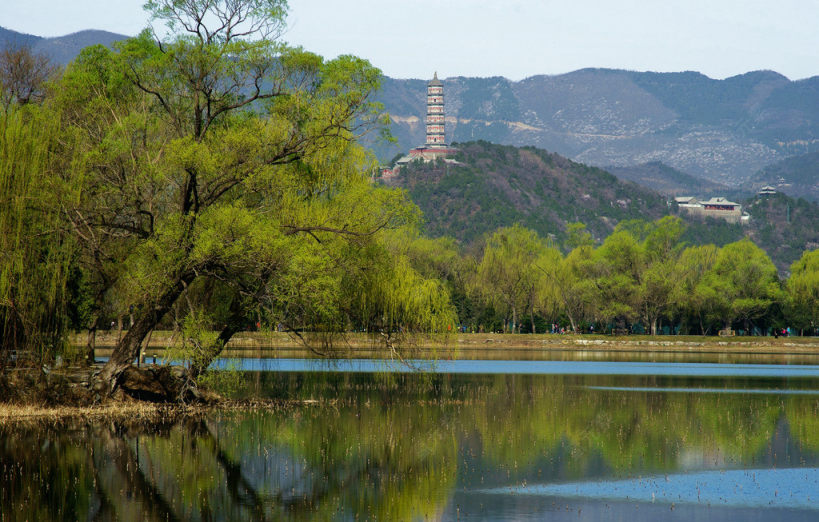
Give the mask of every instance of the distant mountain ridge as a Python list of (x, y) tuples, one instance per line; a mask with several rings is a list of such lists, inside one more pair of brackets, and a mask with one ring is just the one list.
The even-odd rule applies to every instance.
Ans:
[[(448, 141), (484, 140), (520, 146), (529, 145), (545, 148), (589, 165), (625, 167), (658, 161), (683, 172), (733, 187), (743, 186), (761, 168), (792, 155), (819, 150), (819, 76), (794, 82), (773, 71), (757, 71), (718, 81), (695, 72), (661, 73), (603, 69), (586, 69), (554, 76), (535, 76), (516, 82), (503, 78), (452, 78), (444, 79)], [(379, 97), (393, 120), (392, 130), (399, 142), (394, 146), (374, 145), (383, 159), (424, 142), (425, 81), (387, 79)]]
[(62, 36), (48, 38), (22, 33), (0, 27), (0, 49), (10, 45), (14, 47), (23, 46), (31, 47), (34, 52), (45, 54), (57, 64), (65, 65), (75, 58), (82, 49), (90, 45), (101, 44), (110, 47), (114, 42), (128, 38), (128, 36), (101, 30), (86, 30)]
[[(584, 69), (565, 74), (533, 76), (517, 82), (500, 77), (482, 78), (451, 77), (444, 80), (447, 117), (447, 140), (456, 141), (485, 140), (501, 144), (537, 147), (554, 151), (575, 161), (619, 171), (623, 177), (651, 175), (643, 165), (662, 164), (681, 173), (682, 177), (667, 171), (671, 178), (662, 178), (667, 188), (649, 184), (664, 192), (699, 188), (703, 179), (741, 191), (751, 191), (764, 180), (755, 174), (769, 165), (803, 154), (819, 152), (819, 76), (794, 82), (774, 71), (755, 71), (718, 81), (696, 72), (662, 73), (604, 69)], [(425, 80), (385, 78), (378, 98), (392, 118), (392, 131), (398, 143), (368, 142), (383, 161), (425, 142)], [(27, 45), (50, 56), (56, 63), (66, 64), (86, 46), (100, 43), (107, 46), (128, 36), (93, 29), (50, 39), (0, 28), (0, 45)], [(799, 196), (802, 185), (816, 187), (813, 175), (799, 181), (789, 193)], [(819, 195), (818, 189), (805, 195), (816, 199)]]

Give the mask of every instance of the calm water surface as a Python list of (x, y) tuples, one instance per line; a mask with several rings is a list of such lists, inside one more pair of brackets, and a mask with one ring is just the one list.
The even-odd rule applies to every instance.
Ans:
[(0, 427), (0, 520), (281, 520), (655, 520), (819, 520), (819, 365), (800, 365), (631, 362), (512, 361), (412, 362), (409, 368), (383, 361), (323, 363), (282, 360), (235, 360), (227, 364), (242, 371), (237, 394), (313, 401), (280, 409), (223, 413), (157, 424), (73, 421), (62, 425)]

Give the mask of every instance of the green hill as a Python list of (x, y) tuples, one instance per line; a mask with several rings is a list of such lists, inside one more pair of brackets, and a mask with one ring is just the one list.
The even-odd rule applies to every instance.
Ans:
[[(655, 220), (665, 215), (678, 213), (676, 206), (667, 202), (667, 198), (652, 190), (618, 178), (606, 171), (571, 161), (557, 154), (531, 147), (518, 148), (479, 141), (457, 145), (459, 152), (454, 158), (458, 165), (441, 161), (429, 163), (415, 162), (403, 168), (392, 183), (407, 190), (413, 200), (424, 212), (427, 233), (433, 236), (449, 235), (468, 245), (497, 228), (519, 223), (563, 245), (567, 223), (583, 222), (598, 241), (606, 237), (620, 221), (632, 219)], [(704, 220), (683, 216), (688, 227), (683, 240), (690, 244), (715, 244), (721, 246), (748, 236), (768, 253), (783, 274), (805, 249), (819, 248), (819, 204), (778, 194), (740, 201), (752, 218), (749, 225), (744, 226), (710, 218)]]
[(427, 231), (433, 235), (451, 235), (465, 242), (471, 242), (482, 235), (499, 227), (519, 223), (535, 230), (545, 237), (550, 235), (562, 243), (567, 222), (584, 222), (595, 237), (604, 238), (620, 220), (641, 218), (656, 219), (669, 212), (666, 198), (657, 193), (628, 182), (622, 182), (606, 171), (571, 161), (559, 155), (531, 147), (516, 148), (480, 141), (457, 145), (460, 151), (454, 158), (460, 164), (414, 162), (401, 170), (394, 183), (408, 190), (412, 198), (424, 212), (427, 220)]
[(800, 257), (804, 251), (819, 248), (819, 205), (801, 198), (796, 199), (783, 194), (756, 197), (744, 203), (744, 209), (751, 215), (752, 223), (745, 233), (766, 251), (781, 271), (787, 271), (791, 263)]

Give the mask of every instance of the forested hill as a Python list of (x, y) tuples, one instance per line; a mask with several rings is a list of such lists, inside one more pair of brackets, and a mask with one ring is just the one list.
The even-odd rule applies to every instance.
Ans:
[(595, 237), (602, 238), (608, 235), (619, 221), (626, 219), (656, 219), (668, 213), (667, 199), (653, 191), (619, 180), (608, 172), (571, 161), (559, 155), (531, 147), (518, 148), (478, 141), (458, 145), (459, 152), (454, 158), (460, 165), (416, 162), (401, 170), (394, 183), (408, 190), (413, 200), (425, 213), (428, 234), (449, 235), (468, 243), (482, 235), (499, 227), (518, 223), (535, 230), (544, 237), (552, 233), (557, 241), (563, 241), (567, 222), (584, 222)]
[(781, 272), (787, 271), (792, 263), (800, 257), (805, 250), (813, 250), (819, 248), (819, 204), (800, 198), (793, 198), (783, 194), (757, 197), (743, 203), (743, 207), (751, 216), (751, 226), (745, 230), (746, 235), (765, 250)]
[[(531, 147), (518, 148), (478, 141), (458, 145), (459, 152), (455, 157), (460, 165), (415, 162), (402, 169), (392, 183), (408, 190), (411, 197), (424, 213), (427, 233), (434, 236), (449, 235), (467, 244), (500, 227), (518, 223), (535, 230), (543, 237), (552, 237), (558, 245), (563, 245), (567, 223), (584, 222), (597, 240), (605, 238), (620, 221), (631, 219), (654, 220), (677, 211), (667, 203), (667, 198), (651, 190), (617, 178), (606, 171), (571, 161), (557, 154)], [(717, 219), (699, 220), (683, 215), (688, 229), (683, 239), (689, 244), (715, 244), (719, 247), (747, 236), (767, 252), (781, 273), (786, 273), (791, 265), (804, 251), (819, 248), (819, 204), (781, 194), (740, 200), (744, 209), (752, 215), (748, 226), (733, 225)]]
[(754, 187), (758, 188), (764, 185), (772, 185), (778, 190), (795, 197), (801, 197), (815, 201), (819, 201), (819, 152), (813, 152), (788, 158), (767, 167), (758, 172), (754, 178)]

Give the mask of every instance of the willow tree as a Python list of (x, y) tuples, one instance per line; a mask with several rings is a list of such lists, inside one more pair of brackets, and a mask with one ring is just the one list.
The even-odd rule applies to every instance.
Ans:
[(535, 299), (542, 273), (536, 266), (547, 245), (534, 231), (518, 225), (499, 229), (489, 237), (477, 270), (475, 281), (477, 291), (500, 312), (505, 314), (504, 331), (507, 327), (507, 323), (511, 318), (512, 334), (520, 326), (518, 318), (535, 305)]
[(805, 251), (800, 258), (791, 265), (791, 275), (787, 281), (786, 286), (788, 302), (788, 315), (801, 327), (810, 327), (813, 331), (819, 324), (819, 250)]
[(612, 234), (606, 238), (602, 245), (594, 251), (589, 273), (596, 289), (592, 305), (596, 319), (606, 323), (614, 321), (621, 330), (639, 314), (640, 277), (645, 266), (645, 251), (639, 237), (628, 228), (618, 226)]
[(553, 253), (551, 259), (547, 257), (545, 261), (540, 261), (537, 266), (545, 276), (545, 284), (541, 287), (544, 305), (552, 304), (552, 317), (564, 312), (568, 319), (573, 332), (577, 333), (579, 322), (590, 317), (592, 309), (598, 290), (592, 277), (594, 265), (593, 259), (593, 246), (589, 243), (579, 245), (564, 257), (557, 252)]
[(713, 322), (717, 317), (720, 304), (720, 299), (716, 291), (709, 283), (707, 276), (711, 271), (719, 253), (719, 248), (712, 244), (711, 245), (691, 246), (682, 251), (678, 260), (675, 273), (678, 280), (671, 297), (675, 312), (681, 316), (684, 323), (695, 320), (702, 335), (707, 335)]
[(49, 112), (39, 107), (11, 104), (0, 110), (0, 369), (8, 360), (13, 350), (27, 351), (40, 361), (52, 357), (57, 349), (61, 348), (66, 322), (66, 282), (73, 250), (66, 237), (60, 233), (59, 215), (48, 202), (52, 193), (47, 173), (50, 160), (50, 145), (57, 132), (58, 124)]
[(673, 216), (667, 216), (646, 226), (645, 238), (643, 242), (644, 260), (645, 264), (639, 276), (638, 309), (641, 317), (650, 328), (651, 335), (657, 335), (659, 319), (671, 314), (680, 277), (678, 260), (683, 249), (680, 239), (686, 227), (680, 218)]
[[(218, 333), (203, 349), (196, 369), (202, 370), (244, 324), (250, 306), (263, 299), (291, 267), (300, 242), (331, 243), (344, 239), (364, 244), (385, 228), (405, 222), (408, 212), (404, 194), (367, 188), (363, 173), (373, 166), (371, 158), (355, 140), (381, 123), (380, 107), (371, 100), (382, 75), (366, 61), (347, 55), (328, 61), (305, 51), (287, 46), (279, 40), (287, 5), (282, 0), (158, 0), (145, 4), (154, 19), (168, 24), (169, 36), (163, 40), (150, 30), (119, 44), (113, 53), (99, 47), (86, 51), (66, 72), (60, 103), (67, 124), (64, 141), (72, 152), (65, 168), (65, 185), (83, 193), (79, 203), (64, 210), (88, 257), (100, 257), (121, 267), (111, 282), (112, 290), (134, 308), (134, 320), (100, 375), (113, 391), (138, 354), (144, 339), (185, 294), (205, 280), (218, 282), (231, 302), (218, 325)], [(192, 303), (186, 313), (208, 313)]]
[(764, 251), (747, 238), (727, 245), (720, 249), (711, 271), (705, 276), (705, 284), (711, 287), (726, 328), (730, 328), (735, 321), (741, 321), (746, 331), (750, 330), (751, 324), (764, 315), (776, 304), (781, 303), (784, 297), (775, 265)]

